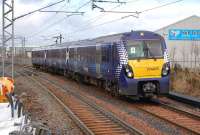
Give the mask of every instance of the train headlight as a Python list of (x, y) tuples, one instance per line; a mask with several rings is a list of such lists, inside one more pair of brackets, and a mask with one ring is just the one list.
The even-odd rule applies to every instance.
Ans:
[(167, 76), (170, 72), (170, 67), (169, 63), (165, 63), (163, 66), (162, 71), (162, 76)]
[(132, 78), (133, 77), (133, 73), (132, 72), (128, 72), (127, 75), (127, 77)]
[(133, 73), (132, 68), (128, 65), (126, 65), (125, 68), (125, 73), (128, 78), (133, 78)]

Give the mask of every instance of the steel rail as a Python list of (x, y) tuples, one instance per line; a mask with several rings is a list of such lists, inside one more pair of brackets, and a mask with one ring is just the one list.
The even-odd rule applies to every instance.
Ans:
[(153, 116), (165, 121), (172, 124), (173, 125), (174, 125), (187, 131), (193, 134), (199, 134), (199, 132), (195, 131), (194, 130), (182, 125), (180, 124), (182, 123), (177, 124), (175, 121), (176, 121), (174, 118), (174, 121), (167, 119), (169, 118), (167, 118), (163, 116), (161, 116), (155, 113), (148, 109), (145, 109), (145, 107), (137, 106), (135, 106), (136, 108), (142, 111), (152, 115)]
[(35, 72), (26, 70), (26, 71), (31, 72), (37, 75), (37, 77), (38, 77), (44, 81), (47, 81), (56, 87), (60, 89), (68, 92), (79, 99), (83, 102), (85, 103), (94, 109), (100, 112), (108, 118), (122, 127), (128, 132), (132, 134), (140, 135), (144, 135), (145, 134), (134, 127), (122, 120), (112, 113), (104, 109), (96, 104), (97, 103), (92, 102), (86, 98), (72, 90), (70, 89), (72, 88), (67, 88), (62, 86), (54, 81), (51, 80), (47, 78), (43, 77), (39, 75)]
[(168, 97), (174, 100), (179, 101), (183, 103), (191, 105), (191, 106), (200, 108), (200, 100), (196, 98), (188, 96), (174, 92), (169, 92), (169, 93)]
[(164, 108), (171, 110), (176, 112), (181, 113), (185, 115), (194, 119), (200, 120), (200, 115), (195, 114), (189, 111), (182, 109), (179, 108), (172, 105), (170, 105), (159, 100), (150, 100), (153, 102), (157, 104), (158, 104)]
[[(200, 119), (199, 116), (183, 110), (179, 109), (163, 103), (157, 101), (153, 101), (153, 102), (158, 104), (165, 109), (167, 109), (175, 112), (176, 113), (184, 114), (185, 116), (190, 118), (199, 120)], [(186, 130), (195, 134), (197, 134), (197, 132), (189, 128), (176, 123), (176, 122), (169, 120), (168, 119), (157, 115), (153, 113), (148, 110), (146, 110), (141, 107), (142, 108), (138, 107), (137, 108), (139, 109), (156, 117), (160, 119), (162, 119), (172, 124), (173, 125), (178, 126), (176, 127), (182, 128)], [(76, 96), (79, 98), (85, 100), (89, 100), (87, 99), (86, 99), (83, 97), (79, 95), (78, 97), (76, 92), (75, 95)], [(51, 80), (49, 80), (50, 82), (54, 84), (58, 85), (60, 85)], [(59, 88), (66, 89), (66, 88), (62, 86), (58, 86), (61, 87)], [(68, 88), (67, 91), (70, 91)], [(90, 102), (87, 103), (91, 104)], [(45, 78), (44, 78), (42, 79), (47, 79)], [(74, 92), (71, 93), (74, 94)], [(96, 107), (99, 108), (99, 106)], [(95, 106), (94, 107), (95, 109)]]
[(87, 127), (72, 111), (56, 96), (47, 88), (37, 80), (29, 76), (24, 73), (20, 72), (20, 73), (18, 72), (16, 73), (22, 74), (27, 78), (33, 81), (41, 87), (46, 91), (55, 99), (56, 99), (57, 102), (63, 107), (66, 112), (75, 123), (86, 135), (96, 135), (88, 128)]

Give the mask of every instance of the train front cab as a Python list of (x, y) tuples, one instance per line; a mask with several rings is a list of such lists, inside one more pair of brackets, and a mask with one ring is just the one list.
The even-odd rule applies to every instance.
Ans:
[[(164, 63), (162, 59), (157, 60), (151, 59), (147, 60), (135, 61), (129, 61), (130, 66), (131, 65), (128, 69), (128, 67), (124, 67), (121, 71), (125, 73), (121, 73), (120, 78), (120, 88), (119, 90), (120, 94), (128, 96), (148, 97), (151, 97), (155, 95), (164, 95), (168, 94), (169, 90), (169, 74), (167, 75), (162, 75), (161, 71), (162, 72), (170, 72), (168, 71), (163, 71), (167, 69), (163, 69), (165, 68), (169, 68), (164, 65), (168, 65), (168, 63)], [(141, 67), (136, 67), (132, 65), (133, 63), (137, 65), (144, 63), (149, 63), (152, 62), (152, 65), (148, 65), (142, 69), (143, 68)], [(134, 67), (133, 68), (133, 75), (128, 75), (130, 71), (130, 67)], [(149, 75), (154, 72), (155, 73), (156, 72), (160, 74), (161, 75)], [(148, 76), (145, 76), (143, 73), (147, 72)], [(141, 69), (137, 69), (137, 68), (141, 68)], [(158, 65), (155, 64), (158, 63)]]
[(120, 76), (119, 91), (120, 94), (128, 96), (147, 97), (151, 97), (155, 95), (159, 96), (168, 94), (169, 90), (169, 78), (170, 69), (169, 65), (170, 65), (168, 61), (166, 61), (166, 46), (164, 40), (154, 38), (156, 39), (152, 40), (144, 40), (132, 41), (134, 40), (127, 41), (126, 45), (126, 49), (128, 54), (128, 64), (123, 66)]

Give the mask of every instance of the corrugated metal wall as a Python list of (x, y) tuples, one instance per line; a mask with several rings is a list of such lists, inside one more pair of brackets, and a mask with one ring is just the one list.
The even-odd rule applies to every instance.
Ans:
[(165, 38), (169, 53), (170, 59), (172, 63), (172, 64), (176, 63), (181, 65), (182, 67), (193, 68), (200, 68), (200, 40), (169, 40), (168, 37), (168, 33), (170, 29), (185, 29), (200, 30), (200, 17), (196, 16), (193, 16), (189, 17), (176, 23), (170, 25), (166, 27), (162, 28), (157, 31), (156, 32), (160, 34)]

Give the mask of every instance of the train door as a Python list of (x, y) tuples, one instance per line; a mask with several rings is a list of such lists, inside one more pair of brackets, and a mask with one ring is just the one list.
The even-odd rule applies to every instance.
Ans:
[(74, 51), (74, 62), (73, 67), (75, 72), (77, 72), (77, 71), (78, 67), (77, 69), (78, 63), (78, 59), (77, 48), (75, 46)]
[(46, 68), (47, 62), (46, 64), (47, 52), (45, 49), (44, 54), (44, 68)]
[(68, 66), (69, 60), (69, 48), (66, 48), (66, 56), (65, 54), (66, 58), (65, 60), (66, 66), (67, 69), (69, 65)]
[(101, 48), (100, 44), (97, 44), (96, 47), (96, 72), (97, 78), (101, 78), (101, 71), (100, 73), (101, 69), (100, 71), (101, 67), (100, 69), (101, 63), (101, 56), (102, 58), (101, 53)]
[(107, 54), (108, 68), (107, 75), (108, 73), (108, 78), (111, 79), (112, 79), (112, 73), (113, 65), (112, 61), (113, 63), (112, 57), (113, 59), (113, 47), (112, 43), (109, 43), (108, 46)]

